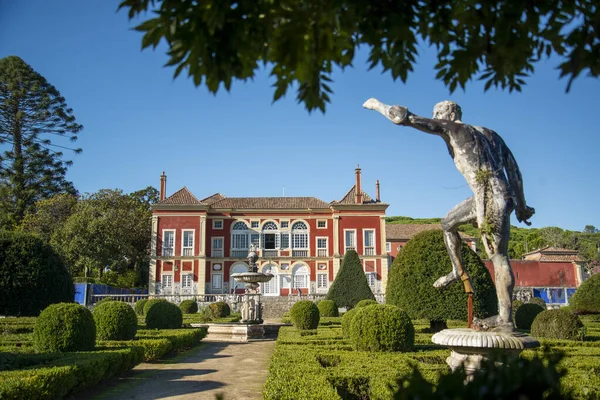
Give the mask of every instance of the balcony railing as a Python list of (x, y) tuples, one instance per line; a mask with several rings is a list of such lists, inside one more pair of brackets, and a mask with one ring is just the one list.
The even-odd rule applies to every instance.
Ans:
[(191, 248), (183, 248), (182, 252), (182, 256), (193, 256), (193, 248), (189, 247)]
[(231, 257), (236, 258), (247, 258), (248, 254), (248, 250), (246, 249), (232, 249), (231, 252)]
[(364, 255), (371, 256), (375, 255), (375, 248), (373, 247), (366, 247), (364, 250)]
[(165, 257), (173, 257), (174, 253), (174, 249), (172, 248), (163, 248), (162, 251), (162, 256)]
[(262, 257), (265, 258), (272, 258), (277, 257), (279, 256), (279, 252), (278, 250), (270, 249), (264, 249), (262, 252)]
[(345, 252), (349, 251), (350, 250), (355, 250), (357, 249), (353, 246), (346, 246), (345, 248)]
[(317, 256), (320, 257), (326, 257), (328, 256), (327, 251), (327, 249), (317, 249)]
[(308, 257), (308, 250), (292, 250), (292, 257)]
[(224, 255), (223, 249), (212, 249), (211, 253), (211, 257), (216, 258), (222, 258)]

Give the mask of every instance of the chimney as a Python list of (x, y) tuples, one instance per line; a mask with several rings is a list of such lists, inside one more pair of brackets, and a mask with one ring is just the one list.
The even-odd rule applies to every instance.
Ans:
[(160, 199), (161, 201), (165, 199), (166, 197), (166, 180), (167, 178), (164, 171), (163, 171), (160, 177)]
[(376, 180), (376, 201), (378, 202), (382, 201), (380, 199), (380, 185), (379, 180)]
[(355, 203), (358, 204), (362, 204), (363, 202), (362, 196), (361, 181), (361, 170), (358, 164), (355, 170), (356, 175), (355, 196)]

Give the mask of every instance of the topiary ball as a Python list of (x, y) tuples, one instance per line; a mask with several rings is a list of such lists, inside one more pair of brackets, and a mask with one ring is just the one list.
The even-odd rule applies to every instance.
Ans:
[(352, 320), (358, 308), (358, 304), (357, 307), (348, 311), (343, 314), (341, 324), (342, 322), (342, 332), (343, 336), (347, 338), (350, 337), (350, 328)]
[(596, 273), (583, 282), (573, 295), (569, 301), (570, 307), (575, 314), (600, 314), (600, 273)]
[(209, 304), (209, 308), (214, 318), (221, 318), (229, 316), (231, 312), (231, 310), (228, 304), (224, 302), (217, 302)]
[(319, 308), (310, 300), (302, 300), (297, 302), (291, 307), (290, 312), (290, 317), (293, 325), (298, 329), (304, 330), (311, 329), (316, 329), (318, 326), (320, 318)]
[(144, 307), (145, 305), (148, 301), (148, 299), (139, 299), (135, 304), (134, 309), (136, 314), (142, 316), (144, 315)]
[(94, 349), (96, 338), (96, 328), (92, 314), (87, 308), (76, 303), (57, 303), (49, 306), (41, 312), (35, 323), (33, 335), (33, 343), (34, 347), (37, 352), (65, 352), (90, 351)]
[(584, 326), (581, 320), (570, 311), (562, 309), (553, 309), (544, 311), (537, 315), (531, 326), (531, 335), (537, 337), (568, 340), (584, 340)]
[(357, 309), (350, 326), (350, 340), (357, 351), (409, 351), (413, 348), (414, 342), (414, 327), (410, 318), (407, 313), (403, 311), (397, 306), (379, 304), (359, 308)]
[(537, 297), (532, 297), (528, 302), (527, 304), (535, 304), (539, 305), (545, 310), (547, 309), (547, 305), (545, 301), (541, 298)]
[(138, 322), (136, 314), (132, 307), (125, 303), (117, 301), (108, 301), (97, 305), (94, 309), (92, 314), (96, 325), (97, 340), (133, 340), (136, 334)]
[(146, 313), (145, 321), (147, 329), (177, 329), (182, 327), (183, 319), (183, 315), (181, 309), (176, 305), (167, 301), (162, 301), (156, 303), (150, 307)]
[(318, 301), (317, 307), (319, 311), (321, 317), (337, 317), (339, 316), (339, 312), (338, 308), (336, 304), (333, 300), (323, 300), (319, 302)]
[(519, 308), (515, 314), (515, 324), (518, 329), (529, 330), (533, 322), (537, 315), (545, 310), (538, 304), (530, 303), (526, 303)]
[(160, 303), (161, 302), (165, 302), (168, 300), (161, 298), (156, 298), (154, 299), (150, 299), (144, 304), (143, 309), (143, 315), (147, 315), (147, 314), (151, 307), (152, 307), (156, 304)]
[(514, 300), (512, 303), (512, 307), (513, 317), (514, 315), (518, 309), (519, 308), (524, 304), (525, 304), (523, 301), (519, 300)]
[(357, 308), (366, 307), (366, 306), (379, 304), (377, 301), (368, 299), (364, 299), (364, 300), (359, 301), (355, 307)]
[(196, 301), (194, 300), (185, 300), (181, 302), (179, 306), (183, 314), (194, 314), (198, 312), (198, 305)]

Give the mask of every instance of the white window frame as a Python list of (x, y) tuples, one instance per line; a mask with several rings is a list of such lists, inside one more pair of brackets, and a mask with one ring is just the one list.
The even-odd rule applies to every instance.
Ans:
[[(307, 292), (310, 293), (310, 270), (307, 264), (300, 264), (292, 267), (292, 289), (306, 289), (306, 292), (303, 290), (303, 293), (306, 294)], [(297, 277), (301, 277), (306, 281), (302, 283), (307, 286), (297, 286)], [(297, 271), (301, 269), (303, 269), (307, 272), (303, 274), (298, 274)]]
[[(217, 273), (212, 273), (211, 276), (211, 289), (218, 290), (222, 290), (223, 288), (223, 273), (221, 272)], [(218, 286), (215, 286), (215, 279), (217, 276), (220, 280), (220, 281)]]
[[(365, 255), (369, 255), (374, 256), (376, 253), (375, 248), (376, 250), (376, 244), (375, 229), (363, 229), (363, 254)], [(372, 234), (372, 242), (371, 246), (367, 246), (366, 239), (369, 232), (373, 233)], [(372, 249), (371, 254), (367, 254), (368, 250), (366, 249)]]
[[(219, 257), (224, 257), (224, 237), (220, 236), (216, 237), (212, 237), (211, 240), (211, 257), (215, 257), (212, 255), (215, 250), (220, 250), (221, 252), (221, 256)], [(221, 242), (221, 247), (219, 248), (218, 249), (215, 245), (215, 240), (220, 240)]]
[[(280, 232), (280, 249), (285, 250), (291, 249), (291, 233), (289, 230), (287, 231)], [(283, 237), (287, 237), (287, 246), (285, 247), (283, 247), (283, 241), (284, 241)]]
[[(224, 229), (224, 223), (223, 219), (213, 219), (212, 222), (212, 228), (216, 230), (220, 230)], [(218, 224), (220, 221), (220, 227), (217, 226), (217, 222)]]
[(375, 272), (366, 272), (365, 274), (369, 287), (374, 287), (376, 286), (377, 278), (377, 273)]
[(386, 246), (385, 248), (386, 252), (391, 252), (391, 242), (386, 242)]
[[(237, 220), (239, 221), (235, 221), (232, 225), (231, 235), (231, 249), (234, 250), (248, 250), (250, 242), (250, 237), (249, 233), (251, 232), (248, 228), (248, 224), (247, 222), (242, 220)], [(236, 243), (236, 239), (235, 241), (234, 236), (235, 235), (245, 236), (245, 245), (240, 247), (235, 247)], [(246, 226), (246, 230), (234, 230), (233, 228), (238, 222), (242, 222)]]
[[(181, 275), (181, 285), (182, 289), (185, 288), (192, 288), (194, 279), (193, 278), (193, 274), (191, 273), (186, 273)], [(189, 285), (186, 285), (186, 282), (189, 278)]]
[[(327, 219), (318, 219), (317, 222), (317, 229), (327, 229), (328, 225), (328, 223)], [(324, 221), (324, 226), (319, 226), (319, 223), (323, 223)]]
[[(317, 253), (317, 257), (327, 257), (329, 253), (328, 244), (329, 246), (329, 241), (327, 236), (323, 236), (319, 237), (316, 237), (315, 240), (315, 245)], [(319, 247), (319, 240), (325, 240), (325, 248)], [(325, 250), (325, 254), (324, 256), (320, 256), (319, 254), (319, 250)]]
[[(344, 229), (344, 252), (348, 252), (348, 249), (352, 249), (357, 250), (357, 230), (355, 229)], [(352, 231), (353, 235), (353, 239), (354, 243), (350, 246), (347, 240), (347, 233)]]
[[(290, 245), (293, 250), (309, 250), (310, 246), (309, 237), (309, 231), (308, 224), (303, 221), (296, 221), (292, 224)], [(301, 223), (305, 225), (307, 229), (294, 229), (294, 227), (297, 223)], [(298, 244), (305, 244), (305, 247), (300, 246), (296, 246), (297, 242)], [(303, 243), (299, 243), (300, 242), (305, 242)]]
[(250, 229), (258, 229), (260, 226), (260, 221), (258, 220), (251, 220), (250, 223)]
[[(191, 229), (183, 229), (182, 232), (181, 255), (184, 256), (193, 256), (194, 254), (195, 234), (195, 230)], [(187, 232), (191, 232), (192, 237), (192, 241), (191, 246), (185, 246), (185, 233)], [(187, 249), (191, 250), (188, 252), (191, 254), (185, 254)]]
[[(171, 273), (165, 273), (167, 274), (162, 274), (161, 279), (161, 285), (164, 289), (166, 287), (173, 288), (174, 281), (173, 274)], [(165, 285), (165, 278), (168, 278), (170, 284), (169, 285)]]
[[(289, 230), (290, 228), (289, 223), (291, 222), (288, 220), (280, 220), (279, 225), (280, 229), (287, 229)], [(285, 223), (285, 227), (284, 225)]]
[[(163, 229), (162, 232), (162, 247), (161, 251), (162, 257), (174, 257), (175, 255), (176, 241), (176, 230), (174, 229)], [(173, 243), (171, 247), (167, 247), (171, 249), (171, 254), (165, 254), (165, 249), (167, 248), (165, 245), (165, 234), (168, 233), (172, 233), (173, 237)]]
[(326, 291), (329, 287), (328, 277), (328, 273), (326, 272), (322, 272), (324, 273), (317, 273), (317, 289), (319, 290)]

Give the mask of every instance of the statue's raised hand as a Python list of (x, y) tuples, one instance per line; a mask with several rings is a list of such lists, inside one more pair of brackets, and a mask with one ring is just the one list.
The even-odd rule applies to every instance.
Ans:
[(406, 107), (398, 106), (390, 106), (385, 104), (374, 98), (371, 98), (363, 104), (363, 108), (374, 110), (379, 112), (395, 124), (401, 125), (407, 119), (408, 115), (408, 110)]

